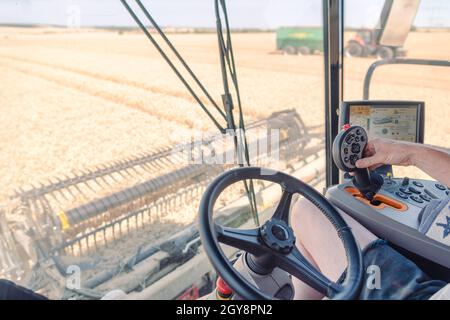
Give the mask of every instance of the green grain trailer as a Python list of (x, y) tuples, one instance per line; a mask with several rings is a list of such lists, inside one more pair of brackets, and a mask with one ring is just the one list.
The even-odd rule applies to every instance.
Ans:
[(321, 27), (282, 27), (277, 30), (277, 49), (289, 54), (293, 55), (298, 54), (306, 55), (311, 54), (317, 51), (323, 52), (323, 31)]

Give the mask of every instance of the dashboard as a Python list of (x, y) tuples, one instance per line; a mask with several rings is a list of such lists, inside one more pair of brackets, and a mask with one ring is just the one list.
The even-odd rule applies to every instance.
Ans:
[(435, 240), (420, 232), (421, 215), (426, 206), (434, 199), (443, 200), (449, 197), (450, 189), (435, 181), (404, 178), (398, 178), (384, 177), (383, 186), (374, 199), (374, 204), (361, 197), (350, 181), (346, 181), (327, 190), (327, 197), (331, 203), (351, 216), (379, 237), (387, 240), (396, 245), (419, 255), (450, 269), (450, 247), (443, 243)]
[[(398, 178), (394, 177), (392, 171), (379, 168), (376, 172), (381, 175), (381, 186), (371, 201), (366, 199), (350, 176), (343, 176), (342, 183), (327, 189), (327, 197), (335, 206), (351, 216), (378, 236), (398, 246), (443, 266), (450, 269), (450, 246), (445, 238), (439, 237), (431, 237), (423, 230), (424, 222), (423, 217), (436, 202), (447, 203), (450, 196), (450, 188), (436, 181), (415, 179), (406, 177)], [(424, 110), (425, 106), (423, 102), (403, 101), (351, 101), (341, 103), (340, 114), (340, 123), (343, 128), (342, 132), (348, 131), (347, 135), (350, 136), (353, 126), (359, 126), (366, 130), (368, 139), (378, 137), (419, 143), (423, 143), (424, 135)], [(443, 223), (439, 221), (438, 225), (445, 227)]]

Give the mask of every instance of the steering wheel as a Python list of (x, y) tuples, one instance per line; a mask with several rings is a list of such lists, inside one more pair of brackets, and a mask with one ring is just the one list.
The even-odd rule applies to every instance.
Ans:
[[(251, 258), (249, 266), (253, 271), (264, 270), (272, 270), (277, 267), (294, 276), (331, 299), (341, 300), (353, 299), (358, 295), (362, 282), (363, 273), (361, 252), (349, 227), (341, 216), (325, 197), (311, 187), (299, 180), (289, 175), (276, 171), (254, 167), (242, 167), (225, 172), (214, 180), (206, 190), (201, 201), (199, 215), (199, 229), (203, 246), (211, 263), (221, 277), (241, 298), (249, 300), (269, 300), (273, 298), (252, 285), (234, 269), (220, 247), (219, 242), (247, 252)], [(289, 213), (292, 197), (296, 193), (303, 196), (314, 204), (325, 215), (335, 228), (344, 246), (348, 263), (345, 280), (341, 283), (336, 283), (330, 280), (313, 266), (300, 252), (295, 245), (295, 238), (294, 233), (289, 223)], [(229, 186), (237, 182), (250, 179), (263, 180), (279, 184), (282, 189), (281, 199), (272, 217), (263, 225), (257, 229), (243, 230), (221, 226), (213, 222), (212, 217), (214, 205), (222, 191)]]

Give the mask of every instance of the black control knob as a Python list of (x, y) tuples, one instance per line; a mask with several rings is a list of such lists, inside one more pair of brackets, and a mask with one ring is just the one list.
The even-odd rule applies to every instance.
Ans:
[(409, 179), (408, 177), (404, 177), (401, 184), (403, 186), (408, 186), (409, 184)]

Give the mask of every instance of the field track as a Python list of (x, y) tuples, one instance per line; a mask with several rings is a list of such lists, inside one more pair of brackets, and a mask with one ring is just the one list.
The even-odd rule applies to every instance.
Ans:
[[(91, 167), (116, 159), (121, 159), (140, 152), (182, 140), (197, 130), (214, 130), (213, 126), (158, 54), (139, 32), (121, 35), (107, 31), (66, 32), (56, 29), (30, 29), (0, 28), (0, 69), (4, 81), (0, 89), (0, 146), (3, 155), (0, 200), (5, 200), (13, 189), (82, 168)], [(319, 55), (304, 57), (296, 57), (274, 54), (275, 35), (271, 33), (237, 34), (233, 36), (244, 109), (247, 121), (263, 119), (274, 112), (286, 109), (296, 109), (306, 123), (314, 126), (323, 122), (323, 57)], [(450, 71), (437, 68), (419, 68), (412, 70), (407, 67), (392, 68), (387, 67), (375, 73), (372, 98), (425, 100), (427, 104), (427, 118), (426, 131), (427, 142), (448, 147), (450, 132), (447, 123), (450, 116)], [(218, 103), (222, 91), (218, 62), (216, 37), (212, 34), (169, 34), (170, 37)], [(440, 59), (447, 59), (450, 55), (450, 32), (411, 33), (406, 45), (410, 57)], [(345, 70), (346, 81), (345, 94), (347, 99), (360, 99), (362, 94), (362, 79), (372, 59), (352, 59), (346, 61)]]

